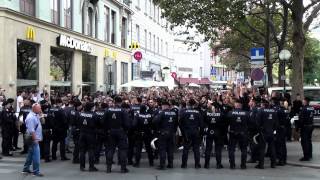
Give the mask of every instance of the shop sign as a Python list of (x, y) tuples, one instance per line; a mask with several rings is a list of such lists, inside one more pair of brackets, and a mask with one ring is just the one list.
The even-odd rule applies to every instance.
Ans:
[(61, 34), (57, 39), (57, 44), (60, 46), (69, 48), (86, 52), (91, 53), (93, 49), (93, 48), (92, 44), (81, 40), (75, 39), (75, 38), (64, 35)]

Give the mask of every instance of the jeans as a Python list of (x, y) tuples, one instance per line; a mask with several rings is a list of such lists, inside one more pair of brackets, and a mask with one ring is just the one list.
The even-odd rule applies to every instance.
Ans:
[(30, 171), (30, 166), (32, 162), (33, 164), (33, 173), (35, 174), (39, 174), (40, 172), (40, 151), (39, 144), (37, 143), (33, 143), (29, 148), (27, 157), (26, 158), (26, 162), (25, 162), (23, 171)]

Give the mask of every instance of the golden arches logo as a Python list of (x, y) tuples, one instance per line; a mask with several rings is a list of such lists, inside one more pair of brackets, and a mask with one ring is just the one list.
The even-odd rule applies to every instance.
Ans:
[(30, 27), (27, 27), (26, 35), (26, 39), (33, 41), (34, 41), (35, 37), (35, 32), (33, 28), (29, 26)]

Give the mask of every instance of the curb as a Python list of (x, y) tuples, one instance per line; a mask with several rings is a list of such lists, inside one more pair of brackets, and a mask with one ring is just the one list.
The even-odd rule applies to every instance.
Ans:
[(287, 161), (287, 165), (295, 166), (300, 167), (304, 167), (316, 169), (320, 169), (320, 164), (305, 163), (294, 162), (292, 161)]

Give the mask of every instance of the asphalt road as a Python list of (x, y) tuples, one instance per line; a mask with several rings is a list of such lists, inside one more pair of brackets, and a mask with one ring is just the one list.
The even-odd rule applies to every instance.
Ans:
[[(219, 170), (214, 169), (215, 160), (211, 163), (213, 167), (209, 170), (205, 169), (194, 170), (193, 165), (193, 161), (192, 156), (189, 162), (189, 169), (180, 169), (180, 158), (181, 154), (176, 154), (175, 168), (171, 170), (160, 171), (154, 168), (149, 168), (146, 160), (143, 161), (140, 168), (129, 167), (131, 173), (125, 174), (120, 174), (120, 168), (116, 164), (113, 168), (113, 173), (109, 174), (105, 174), (105, 167), (104, 163), (97, 165), (99, 172), (79, 172), (79, 165), (71, 164), (71, 161), (66, 162), (58, 161), (47, 163), (41, 163), (41, 172), (45, 174), (45, 177), (40, 178), (29, 175), (24, 175), (20, 173), (24, 162), (24, 157), (11, 157), (0, 160), (0, 180), (27, 180), (31, 179), (66, 180), (76, 180), (97, 179), (128, 180), (130, 179), (135, 180), (204, 180), (212, 179), (227, 180), (231, 179), (244, 180), (256, 180), (260, 179), (265, 180), (300, 180), (304, 179), (309, 180), (316, 180), (320, 179), (320, 170), (316, 169), (300, 167), (287, 166), (274, 169), (269, 168), (269, 163), (267, 159), (266, 164), (266, 169), (262, 170), (253, 169), (254, 164), (249, 164), (247, 170), (240, 170), (239, 167), (235, 170), (230, 170), (228, 164), (227, 158), (225, 156), (223, 164), (226, 168)], [(237, 156), (237, 160), (239, 161), (239, 156)]]

